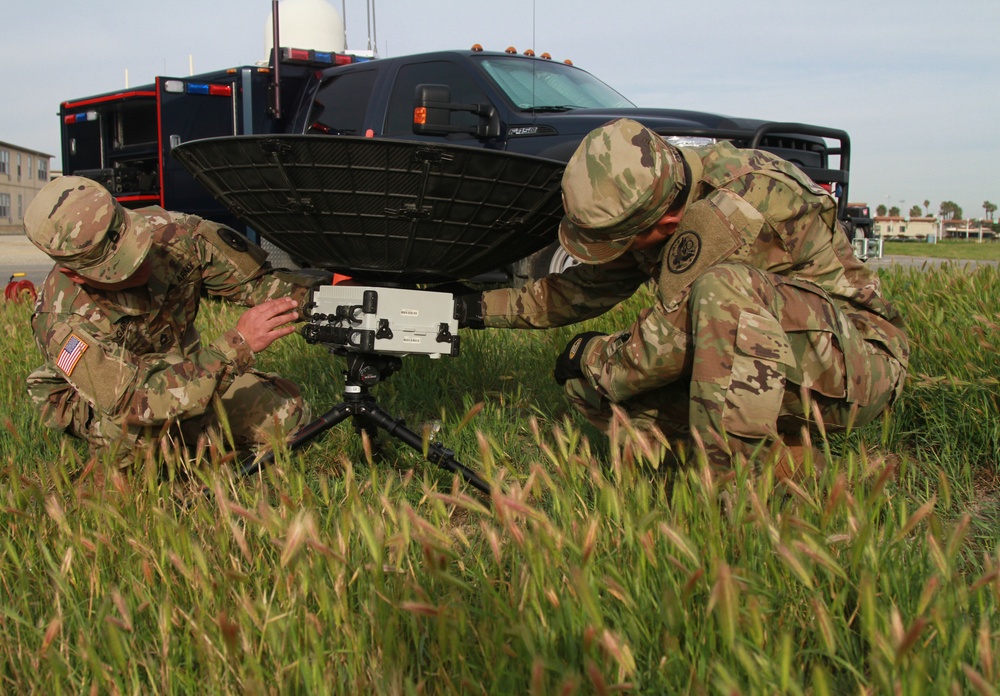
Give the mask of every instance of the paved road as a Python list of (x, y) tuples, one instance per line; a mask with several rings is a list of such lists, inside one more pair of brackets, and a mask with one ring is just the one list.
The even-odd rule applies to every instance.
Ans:
[(13, 273), (18, 272), (26, 273), (27, 279), (38, 285), (42, 283), (53, 265), (52, 261), (40, 251), (23, 235), (0, 235), (0, 287), (5, 286)]

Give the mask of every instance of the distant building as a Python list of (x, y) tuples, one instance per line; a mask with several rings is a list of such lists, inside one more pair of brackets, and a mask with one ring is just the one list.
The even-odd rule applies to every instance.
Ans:
[(906, 219), (898, 216), (875, 216), (874, 221), (873, 230), (874, 234), (888, 240), (903, 239), (909, 239), (907, 232), (908, 225)]
[(942, 238), (977, 240), (992, 240), (994, 237), (994, 233), (989, 221), (977, 220), (960, 220), (950, 219), (942, 221), (942, 229), (941, 234)]
[(932, 234), (936, 240), (945, 239), (993, 240), (994, 233), (989, 221), (975, 220), (940, 220), (935, 217), (912, 217), (908, 219), (897, 216), (875, 216), (873, 226), (874, 234), (888, 240), (911, 240), (928, 241)]
[(909, 239), (927, 240), (933, 235), (936, 240), (939, 234), (938, 224), (940, 223), (936, 217), (911, 217), (908, 222), (906, 231)]
[(23, 216), (24, 212), (37, 193), (51, 178), (51, 155), (0, 141), (0, 235), (23, 233)]

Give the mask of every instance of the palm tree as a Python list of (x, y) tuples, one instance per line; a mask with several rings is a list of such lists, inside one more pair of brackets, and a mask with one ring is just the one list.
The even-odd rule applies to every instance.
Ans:
[(930, 215), (930, 201), (926, 199), (923, 203), (923, 205), (925, 212), (925, 216), (929, 217)]
[(963, 213), (962, 208), (952, 201), (943, 201), (941, 204), (939, 213), (942, 219), (946, 220), (951, 219), (957, 219), (959, 220), (963, 218)]
[(983, 206), (984, 211), (988, 220), (992, 220), (992, 215), (997, 209), (996, 205), (987, 200), (988, 201), (984, 201)]

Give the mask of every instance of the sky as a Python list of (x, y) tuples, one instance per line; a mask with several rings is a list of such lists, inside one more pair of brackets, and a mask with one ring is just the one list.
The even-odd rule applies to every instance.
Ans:
[[(373, 43), (382, 57), (480, 45), (489, 50), (533, 48), (588, 70), (640, 106), (689, 109), (743, 117), (808, 123), (847, 130), (852, 140), (850, 200), (899, 207), (904, 215), (927, 200), (934, 215), (943, 200), (958, 203), (966, 217), (984, 217), (983, 201), (1000, 202), (1000, 46), (1000, 2), (994, 0), (846, 0), (716, 0), (711, 3), (670, 0), (330, 0), (345, 18), (348, 49), (366, 49)], [(253, 63), (262, 59), (271, 0), (7, 0), (0, 29), (0, 140), (53, 155), (52, 170), (61, 169), (58, 112), (60, 102), (123, 88), (151, 83), (156, 75), (182, 76)]]

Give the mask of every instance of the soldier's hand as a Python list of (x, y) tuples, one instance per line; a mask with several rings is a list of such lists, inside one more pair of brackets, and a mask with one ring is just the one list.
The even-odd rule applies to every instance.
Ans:
[(236, 327), (254, 353), (262, 351), (278, 339), (294, 332), (296, 328), (291, 324), (299, 317), (296, 300), (288, 298), (278, 298), (263, 303), (245, 311), (238, 321)]
[(600, 332), (584, 332), (571, 339), (563, 351), (557, 359), (554, 370), (554, 377), (557, 383), (562, 386), (569, 380), (583, 377), (581, 362), (583, 354), (587, 345), (593, 338), (608, 335)]

